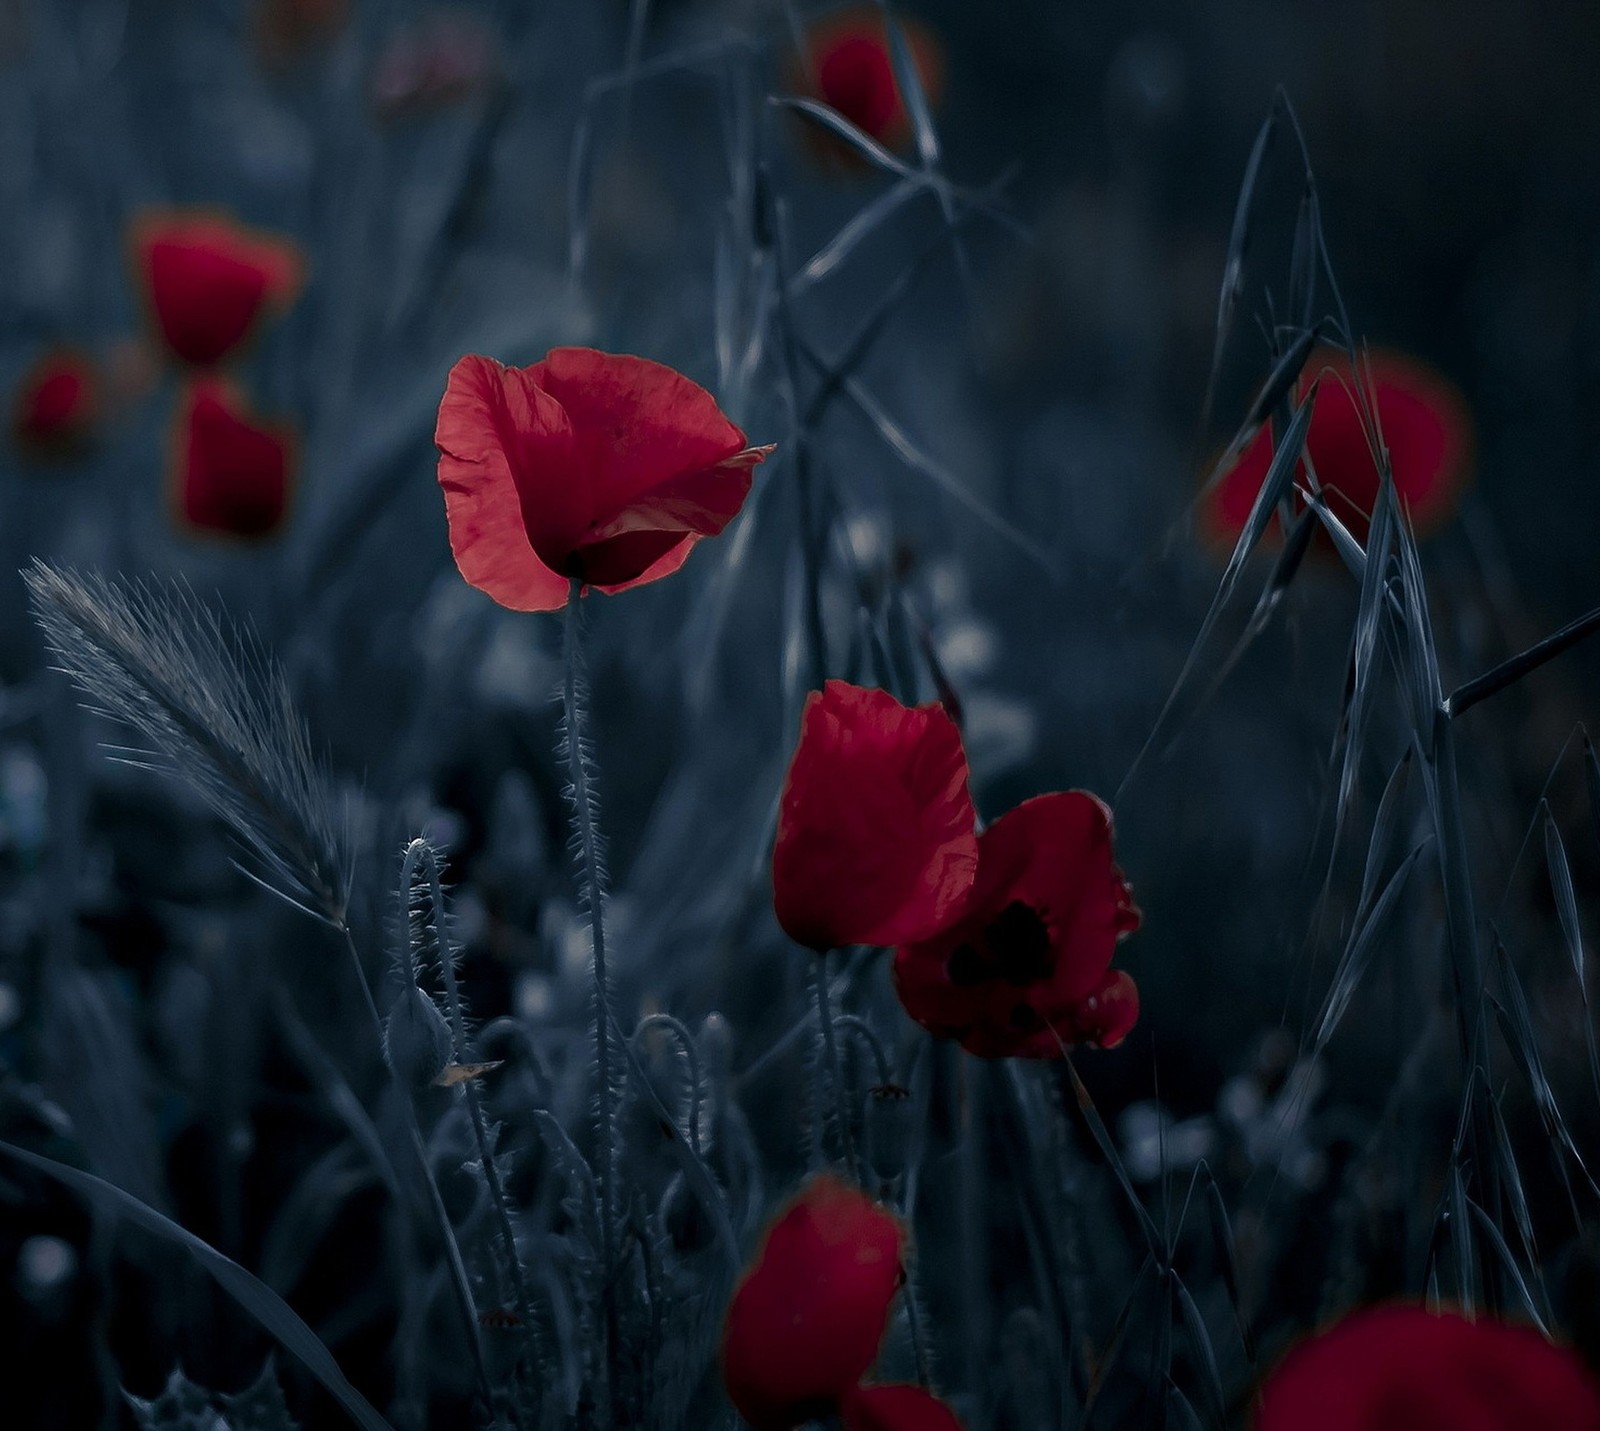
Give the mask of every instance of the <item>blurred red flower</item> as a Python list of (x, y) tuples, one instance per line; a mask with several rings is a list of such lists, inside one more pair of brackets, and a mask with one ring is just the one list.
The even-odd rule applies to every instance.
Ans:
[(1547, 1342), (1537, 1331), (1488, 1321), (1472, 1322), (1455, 1313), (1435, 1314), (1415, 1306), (1389, 1306), (1355, 1313), (1291, 1350), (1262, 1386), (1255, 1425), (1258, 1431), (1537, 1431), (1600, 1431), (1600, 1387), (1576, 1356)]
[(256, 40), (264, 60), (270, 64), (281, 64), (333, 40), (349, 21), (351, 0), (257, 0), (255, 15)]
[(779, 1431), (834, 1412), (875, 1360), (895, 1293), (901, 1283), (902, 1229), (895, 1217), (863, 1193), (827, 1173), (814, 1176), (770, 1225), (757, 1256), (735, 1289), (727, 1311), (722, 1344), (722, 1369), (729, 1400), (757, 1431)]
[[(1435, 529), (1448, 518), (1471, 471), (1473, 441), (1471, 416), (1460, 394), (1443, 376), (1398, 352), (1373, 351), (1370, 358), (1371, 393), (1382, 438), (1388, 448), (1397, 497), (1419, 535)], [(1312, 355), (1299, 386), (1302, 398), (1317, 375), (1322, 376), (1305, 446), (1335, 516), (1364, 544), (1378, 489), (1378, 469), (1363, 427), (1348, 356), (1338, 350), (1324, 350)], [(1267, 473), (1274, 450), (1271, 427), (1265, 424), (1238, 460), (1204, 499), (1203, 523), (1216, 540), (1230, 550), (1240, 534)], [(1369, 370), (1365, 361), (1359, 371), (1363, 382)], [(1294, 481), (1306, 481), (1303, 464)]]
[(188, 381), (180, 398), (174, 432), (174, 502), (182, 518), (195, 529), (248, 539), (270, 536), (281, 524), (287, 511), (293, 451), (292, 436), (286, 428), (261, 423), (251, 415), (237, 392), (219, 378), (197, 377)]
[(380, 118), (387, 119), (444, 108), (492, 85), (496, 79), (494, 36), (485, 24), (471, 14), (444, 11), (414, 29), (397, 34), (385, 48), (375, 65), (371, 81), (371, 98)]
[(445, 498), (452, 549), (464, 578), (510, 609), (551, 611), (565, 605), (574, 576), (610, 594), (677, 571), (699, 537), (718, 534), (738, 512), (751, 486), (752, 470), (773, 448), (747, 446), (744, 433), (724, 416), (709, 393), (670, 368), (645, 359), (580, 348), (556, 348), (529, 368), (511, 368), (485, 357), (465, 356), (452, 368), (437, 418), (438, 476)]
[(63, 348), (43, 354), (25, 373), (14, 395), (12, 429), (17, 445), (29, 456), (42, 459), (68, 459), (80, 455), (89, 445), (102, 405), (100, 372), (92, 359), (80, 350)]
[[(906, 144), (911, 136), (910, 120), (897, 84), (883, 12), (874, 5), (853, 6), (822, 18), (808, 30), (805, 40), (805, 73), (799, 87), (837, 112), (870, 137), (892, 150)], [(940, 45), (929, 30), (912, 20), (897, 16), (929, 105), (935, 104), (942, 89), (943, 66)], [(840, 142), (807, 127), (832, 152), (857, 157)]]
[(929, 936), (956, 917), (979, 869), (976, 817), (968, 789), (968, 768), (957, 727), (937, 703), (908, 709), (885, 691), (831, 681), (808, 697), (782, 795), (773, 862), (774, 903), (780, 924), (795, 941), (819, 952), (850, 944), (888, 945)]
[(919, 1386), (902, 1384), (860, 1386), (847, 1395), (841, 1409), (841, 1419), (844, 1431), (962, 1431), (961, 1422), (944, 1402)]
[(894, 954), (894, 977), (900, 1000), (912, 1018), (938, 1036), (957, 1038), (968, 1051), (983, 1057), (1056, 1057), (1062, 1043), (1114, 1047), (1137, 1021), (1140, 1001), (1131, 977), (1110, 967), (1118, 942), (1141, 922), (1123, 874), (1113, 861), (1111, 811), (1096, 797), (1082, 790), (1034, 796), (1001, 817), (979, 837), (976, 882), (957, 920), (933, 936), (901, 945)]
[(289, 239), (248, 229), (226, 215), (207, 210), (169, 210), (142, 214), (133, 226), (133, 247), (136, 269), (153, 323), (168, 349), (180, 360), (198, 367), (213, 367), (234, 353), (265, 314), (288, 307), (302, 286), (304, 266), (298, 247)]

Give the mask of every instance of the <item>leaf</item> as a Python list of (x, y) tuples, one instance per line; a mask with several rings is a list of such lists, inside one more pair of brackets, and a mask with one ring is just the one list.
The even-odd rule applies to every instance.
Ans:
[(279, 1295), (259, 1279), (207, 1243), (142, 1202), (96, 1176), (0, 1140), (0, 1153), (64, 1184), (104, 1210), (123, 1217), (153, 1235), (186, 1250), (249, 1315), (307, 1368), (364, 1431), (394, 1431), (344, 1376), (336, 1361), (310, 1328)]

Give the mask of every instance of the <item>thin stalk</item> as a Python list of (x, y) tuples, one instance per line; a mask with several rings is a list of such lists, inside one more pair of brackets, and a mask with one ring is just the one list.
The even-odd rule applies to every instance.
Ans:
[[(462, 1085), (484, 1176), (504, 1246), (516, 1310), (537, 1355), (537, 1325), (519, 1256), (507, 1198), (494, 1154), (475, 1080), (469, 1079)], [(468, 1045), (464, 1013), (453, 961), (447, 942), (444, 895), (438, 862), (432, 847), (422, 840), (413, 841), (407, 851), (401, 882), (402, 910), (407, 909), (415, 864), (420, 860), (429, 883), (429, 897), (457, 1063), (464, 1061)]]
[(860, 1181), (861, 1172), (856, 1156), (837, 1045), (825, 966), (826, 956), (818, 953), (811, 965), (823, 1054), (818, 1078), (825, 1076), (832, 1086), (842, 1156), (852, 1180)]
[[(481, 1393), (487, 1406), (493, 1406), (494, 1402), (479, 1338), (477, 1313), (458, 1243), (429, 1161), (410, 1093), (385, 1056), (383, 1061), (395, 1089), (407, 1124), (413, 1151), (428, 1193), (430, 1207), (445, 1249), (451, 1272), (451, 1285), (466, 1335)], [(384, 1046), (384, 1027), (366, 973), (349, 927), (340, 927), (379, 1049)]]
[(611, 1079), (611, 1012), (608, 987), (599, 847), (588, 768), (584, 756), (583, 710), (579, 695), (579, 674), (581, 666), (581, 578), (573, 577), (564, 613), (563, 632), (564, 683), (563, 702), (573, 826), (581, 862), (580, 878), (589, 913), (593, 958), (594, 996), (594, 1037), (598, 1093), (598, 1144), (595, 1170), (601, 1215), (602, 1292), (606, 1341), (603, 1359), (608, 1384), (607, 1404), (614, 1389), (612, 1371), (618, 1340), (618, 1318), (615, 1289), (616, 1264), (614, 1222), (615, 1180), (615, 1117)]

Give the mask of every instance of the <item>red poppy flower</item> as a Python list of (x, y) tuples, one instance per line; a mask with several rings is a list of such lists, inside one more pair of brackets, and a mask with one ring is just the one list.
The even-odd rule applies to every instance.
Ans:
[[(1389, 453), (1397, 498), (1419, 534), (1435, 529), (1447, 519), (1471, 469), (1472, 423), (1461, 395), (1443, 377), (1415, 361), (1396, 353), (1374, 352), (1370, 361), (1371, 388), (1378, 424)], [(1353, 392), (1354, 380), (1347, 356), (1337, 351), (1314, 354), (1301, 381), (1302, 397), (1316, 374), (1322, 374), (1305, 444), (1332, 511), (1359, 541), (1365, 541), (1378, 490), (1378, 473)], [(1270, 427), (1265, 425), (1207, 498), (1203, 519), (1217, 541), (1230, 549), (1243, 529), (1275, 452)], [(1302, 466), (1295, 479), (1301, 485), (1307, 480)], [(1359, 373), (1364, 386), (1368, 368), (1364, 361)]]
[(18, 446), (33, 457), (63, 460), (80, 454), (88, 445), (101, 408), (100, 377), (94, 362), (81, 351), (65, 349), (45, 354), (26, 372), (15, 394), (13, 413), (13, 434)]
[(794, 941), (818, 951), (853, 944), (889, 945), (929, 936), (956, 916), (979, 868), (976, 817), (967, 787), (968, 769), (957, 727), (937, 703), (908, 709), (885, 691), (831, 681), (808, 697), (782, 795), (773, 864), (774, 902), (779, 922)]
[(1113, 861), (1111, 812), (1097, 797), (1079, 790), (1030, 798), (1000, 818), (979, 837), (977, 880), (958, 920), (929, 939), (903, 944), (894, 955), (894, 977), (900, 1000), (911, 1017), (938, 1036), (957, 1038), (968, 1051), (983, 1057), (1055, 1057), (1061, 1043), (1114, 1047), (1138, 1020), (1138, 994), (1131, 977), (1109, 968), (1118, 942), (1141, 921), (1122, 872)]
[(585, 348), (556, 348), (529, 368), (510, 368), (486, 357), (465, 356), (451, 369), (435, 432), (453, 552), (464, 579), (516, 610), (553, 610), (564, 606), (573, 576), (609, 593), (658, 579), (678, 569), (699, 537), (718, 534), (738, 512), (751, 486), (752, 470), (772, 449), (748, 447), (744, 433), (724, 416), (709, 393), (668, 367), (638, 357), (606, 354)]
[(1420, 1307), (1389, 1306), (1356, 1313), (1294, 1348), (1261, 1387), (1256, 1431), (1530, 1431), (1600, 1431), (1600, 1387), (1573, 1353), (1552, 1345), (1534, 1330), (1486, 1321), (1472, 1322), (1455, 1313), (1436, 1315)]
[(195, 528), (242, 538), (258, 538), (272, 533), (282, 523), (287, 507), (293, 443), (286, 428), (260, 424), (248, 411), (239, 395), (228, 385), (215, 378), (196, 378), (187, 384), (179, 404), (174, 437), (174, 493), (176, 505), (183, 518)]
[(920, 1386), (900, 1384), (857, 1387), (846, 1396), (841, 1409), (841, 1418), (844, 1431), (962, 1431), (961, 1423), (949, 1406)]
[(392, 119), (405, 114), (436, 110), (461, 101), (492, 84), (496, 78), (493, 35), (483, 23), (468, 14), (441, 12), (422, 26), (394, 37), (375, 65), (371, 85), (372, 100), (381, 118)]
[[(883, 12), (875, 6), (856, 6), (825, 17), (807, 32), (805, 50), (807, 73), (803, 88), (881, 144), (892, 149), (905, 145), (911, 136), (910, 121), (897, 84)], [(925, 27), (903, 16), (898, 18), (925, 94), (934, 104), (942, 87), (942, 62), (939, 44)], [(843, 146), (828, 142), (830, 153)]]
[(137, 270), (154, 323), (167, 347), (178, 359), (199, 367), (215, 366), (242, 344), (263, 314), (287, 307), (301, 287), (304, 266), (297, 247), (289, 239), (248, 229), (227, 216), (204, 210), (180, 210), (142, 216), (135, 224), (133, 244)]
[(833, 1412), (875, 1360), (894, 1295), (901, 1282), (902, 1230), (898, 1220), (866, 1195), (827, 1173), (814, 1176), (771, 1224), (755, 1260), (734, 1291), (727, 1313), (722, 1344), (722, 1369), (729, 1398), (743, 1417), (760, 1431), (791, 1427)]

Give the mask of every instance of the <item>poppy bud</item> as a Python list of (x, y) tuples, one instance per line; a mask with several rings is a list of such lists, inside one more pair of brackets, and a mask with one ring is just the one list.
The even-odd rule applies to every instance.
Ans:
[(865, 1119), (866, 1153), (873, 1173), (885, 1183), (892, 1183), (904, 1173), (915, 1128), (914, 1106), (910, 1090), (894, 1083), (872, 1087), (867, 1094)]
[(410, 1087), (420, 1088), (430, 1085), (451, 1060), (452, 1040), (447, 1023), (433, 1000), (419, 988), (407, 985), (391, 1005), (385, 1024), (385, 1056), (398, 1077)]

